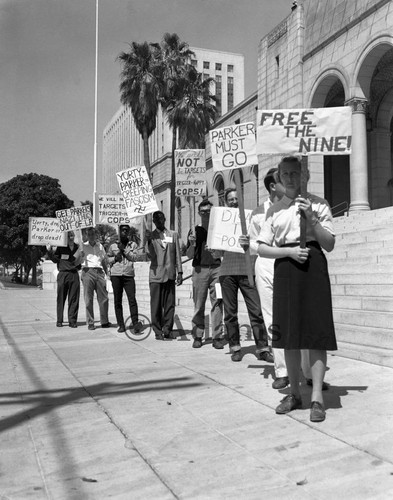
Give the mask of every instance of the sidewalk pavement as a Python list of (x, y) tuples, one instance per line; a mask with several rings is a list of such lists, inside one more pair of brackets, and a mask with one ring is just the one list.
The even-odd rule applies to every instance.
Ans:
[[(190, 333), (171, 341), (156, 341), (153, 334), (143, 341), (132, 341), (112, 328), (88, 331), (84, 323), (84, 306), (82, 298), (78, 329), (55, 327), (55, 292), (28, 287), (0, 289), (0, 425), (1, 443), (0, 466), (0, 499), (190, 499), (264, 499), (393, 499), (393, 397), (390, 388), (392, 369), (329, 355), (326, 380), (332, 385), (325, 395), (328, 419), (315, 425), (309, 421), (310, 388), (303, 387), (304, 409), (277, 416), (273, 410), (287, 391), (272, 390), (272, 365), (255, 359), (252, 342), (245, 342), (242, 363), (232, 363), (227, 348), (215, 351), (209, 343), (199, 349), (192, 349)], [(115, 321), (111, 303), (110, 320)]]

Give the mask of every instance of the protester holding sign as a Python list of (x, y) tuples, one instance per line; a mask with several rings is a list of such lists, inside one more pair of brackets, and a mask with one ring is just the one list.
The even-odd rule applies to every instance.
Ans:
[(198, 205), (198, 212), (201, 218), (201, 225), (196, 226), (195, 230), (191, 230), (188, 239), (188, 245), (186, 253), (187, 257), (192, 258), (193, 271), (192, 275), (193, 289), (194, 315), (192, 319), (192, 332), (194, 337), (193, 348), (198, 348), (202, 347), (202, 340), (205, 329), (205, 305), (208, 294), (210, 295), (213, 348), (220, 349), (224, 348), (223, 331), (223, 310), (222, 301), (218, 299), (216, 287), (219, 283), (219, 270), (221, 262), (221, 258), (214, 258), (211, 253), (206, 247), (210, 215), (212, 204), (209, 200), (205, 199)]
[(93, 302), (95, 290), (99, 306), (101, 327), (106, 328), (111, 326), (108, 319), (108, 307), (109, 303), (108, 294), (106, 286), (107, 262), (107, 257), (103, 246), (96, 239), (97, 235), (94, 226), (87, 229), (87, 241), (83, 243), (81, 254), (83, 259), (82, 262), (82, 280), (84, 291), (84, 297), (86, 308), (86, 321), (89, 330), (95, 330), (94, 319), (94, 307)]
[[(301, 178), (301, 163), (297, 157), (284, 157), (279, 165), (279, 178), (286, 190), (286, 195), (268, 210), (266, 221), (258, 237), (259, 246), (258, 252), (261, 257), (276, 259), (274, 272), (273, 297), (273, 347), (284, 349), (290, 385), (291, 394), (285, 397), (276, 409), (276, 413), (284, 414), (302, 406), (299, 384), (301, 357), (301, 349), (309, 349), (312, 380), (312, 390), (310, 420), (314, 422), (324, 421), (325, 415), (322, 392), (322, 387), (326, 366), (326, 350), (337, 350), (332, 311), (331, 291), (326, 259), (321, 248), (329, 252), (334, 249), (335, 239), (330, 208), (327, 202), (323, 199), (311, 194), (300, 198)], [(306, 248), (300, 248), (300, 217), (306, 218)]]
[(123, 295), (123, 289), (126, 293), (129, 305), (130, 315), (135, 333), (139, 333), (142, 327), (142, 325), (138, 318), (138, 307), (136, 299), (136, 291), (134, 275), (134, 262), (142, 258), (137, 252), (138, 245), (129, 239), (130, 227), (127, 225), (121, 225), (119, 229), (119, 241), (110, 245), (107, 255), (110, 266), (111, 281), (113, 288), (115, 313), (118, 325), (118, 332), (121, 333), (125, 332), (125, 326), (122, 303)]
[[(217, 257), (221, 255), (223, 256), (219, 273), (225, 314), (224, 319), (230, 347), (232, 353), (231, 360), (238, 363), (242, 358), (241, 354), (240, 335), (238, 317), (238, 291), (240, 289), (245, 301), (256, 346), (256, 355), (259, 359), (270, 362), (274, 362), (268, 345), (266, 328), (261, 310), (260, 302), (257, 290), (248, 280), (246, 265), (245, 255), (240, 253), (225, 251), (216, 251), (212, 254)], [(238, 208), (238, 203), (236, 188), (229, 188), (225, 191), (224, 198), (228, 207)]]
[(174, 231), (168, 230), (165, 226), (166, 219), (164, 213), (160, 211), (153, 212), (153, 221), (157, 229), (153, 231), (146, 230), (145, 236), (146, 240), (146, 253), (150, 261), (149, 280), (151, 303), (151, 322), (156, 340), (163, 340), (166, 338), (173, 338), (172, 330), (174, 322), (175, 300), (175, 286), (182, 283), (182, 264), (178, 234)]
[(53, 262), (57, 264), (58, 273), (57, 278), (57, 318), (56, 327), (62, 327), (64, 319), (64, 307), (68, 296), (68, 317), (69, 327), (73, 328), (77, 328), (77, 320), (79, 307), (80, 289), (80, 281), (78, 272), (81, 267), (81, 255), (79, 247), (74, 241), (75, 235), (73, 231), (68, 231), (68, 245), (64, 247), (57, 247), (55, 251), (51, 245), (47, 245), (48, 256)]

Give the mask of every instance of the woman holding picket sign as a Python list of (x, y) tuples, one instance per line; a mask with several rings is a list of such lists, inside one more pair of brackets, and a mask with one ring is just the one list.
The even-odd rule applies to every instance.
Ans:
[[(285, 414), (302, 406), (299, 384), (301, 357), (301, 349), (309, 349), (312, 379), (312, 390), (310, 420), (317, 423), (326, 419), (322, 393), (322, 386), (326, 368), (327, 350), (337, 350), (332, 311), (331, 291), (326, 259), (322, 249), (329, 252), (333, 250), (335, 242), (335, 236), (332, 223), (332, 215), (328, 203), (323, 199), (309, 193), (301, 197), (301, 164), (298, 157), (284, 157), (279, 164), (279, 178), (286, 190), (286, 195), (268, 210), (265, 223), (258, 238), (259, 246), (258, 253), (262, 257), (275, 259), (273, 302), (273, 348), (284, 348), (291, 393), (284, 398), (276, 409), (276, 413)], [(300, 244), (301, 218), (305, 218), (305, 246)]]

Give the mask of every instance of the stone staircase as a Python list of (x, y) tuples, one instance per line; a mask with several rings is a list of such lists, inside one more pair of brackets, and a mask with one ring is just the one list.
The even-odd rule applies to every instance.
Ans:
[(334, 251), (327, 255), (332, 286), (333, 308), (337, 337), (339, 345), (338, 355), (381, 365), (393, 367), (393, 230), (393, 206), (382, 209), (354, 214), (335, 219), (336, 243)]

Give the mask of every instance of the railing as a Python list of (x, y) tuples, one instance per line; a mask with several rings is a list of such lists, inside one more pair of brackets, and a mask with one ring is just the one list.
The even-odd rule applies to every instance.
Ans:
[(332, 213), (333, 217), (336, 217), (341, 214), (346, 214), (344, 215), (348, 216), (349, 208), (349, 203), (346, 201), (344, 201), (340, 203), (331, 208)]

